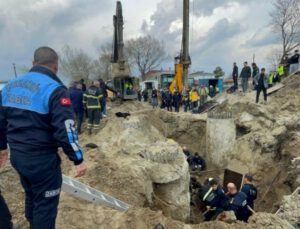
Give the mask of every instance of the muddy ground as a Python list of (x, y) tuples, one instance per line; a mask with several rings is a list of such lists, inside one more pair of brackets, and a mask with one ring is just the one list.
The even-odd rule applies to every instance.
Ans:
[[(102, 129), (96, 136), (90, 137), (84, 133), (80, 137), (80, 142), (85, 148), (85, 159), (90, 171), (80, 181), (109, 194), (126, 202), (132, 206), (129, 211), (124, 213), (104, 207), (91, 204), (77, 199), (67, 194), (62, 194), (57, 223), (57, 228), (153, 228), (156, 224), (161, 223), (167, 228), (289, 228), (288, 224), (270, 213), (276, 212), (280, 205), (283, 196), (291, 194), (298, 185), (299, 175), (292, 172), (291, 160), (300, 156), (300, 75), (295, 75), (284, 81), (285, 87), (279, 91), (271, 95), (267, 105), (254, 103), (254, 95), (251, 91), (245, 96), (238, 94), (222, 95), (228, 101), (217, 108), (216, 112), (231, 112), (236, 126), (236, 140), (231, 151), (226, 153), (225, 167), (244, 173), (251, 172), (254, 176), (254, 181), (259, 191), (259, 197), (256, 203), (256, 210), (263, 213), (256, 214), (247, 225), (241, 222), (230, 224), (219, 222), (192, 224), (201, 221), (200, 215), (188, 206), (189, 200), (188, 186), (189, 176), (186, 163), (180, 146), (186, 145), (193, 151), (208, 158), (206, 132), (207, 114), (188, 114), (181, 112), (177, 114), (158, 109), (154, 110), (147, 104), (136, 102), (128, 102), (121, 104), (109, 103), (109, 117), (103, 120), (101, 125)], [(9, 165), (0, 172), (0, 186), (13, 214), (15, 222), (19, 222), (26, 228), (26, 222), (24, 218), (24, 194), (15, 171)], [(207, 177), (215, 177), (222, 179), (223, 169), (210, 158), (208, 164), (208, 170), (215, 170), (196, 175), (201, 181)], [(64, 174), (74, 176), (73, 165), (66, 160), (65, 156), (61, 153), (63, 161), (62, 165)], [(127, 120), (115, 117), (114, 113), (119, 111), (132, 113)], [(85, 145), (92, 142), (98, 145), (98, 149), (88, 149)], [(163, 154), (170, 155), (166, 159)]]

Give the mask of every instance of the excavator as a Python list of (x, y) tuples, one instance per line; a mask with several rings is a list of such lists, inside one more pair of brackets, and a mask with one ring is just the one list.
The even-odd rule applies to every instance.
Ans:
[(175, 89), (178, 89), (180, 93), (181, 92), (183, 91), (184, 85), (188, 85), (188, 69), (191, 63), (191, 60), (189, 54), (189, 0), (183, 0), (183, 22), (182, 39), (182, 43), (181, 50), (179, 56), (175, 57), (175, 76), (169, 88), (172, 93)]
[(116, 8), (116, 13), (113, 17), (114, 30), (113, 45), (112, 55), (111, 59), (112, 67), (112, 80), (106, 84), (111, 87), (118, 92), (118, 97), (122, 100), (132, 100), (137, 99), (137, 92), (135, 89), (135, 78), (130, 75), (130, 70), (129, 65), (124, 56), (123, 28), (124, 24), (122, 10), (122, 6), (120, 1), (117, 1)]

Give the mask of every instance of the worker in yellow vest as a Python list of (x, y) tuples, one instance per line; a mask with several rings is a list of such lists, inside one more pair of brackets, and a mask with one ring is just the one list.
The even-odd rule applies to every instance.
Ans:
[(281, 80), (281, 79), (284, 75), (284, 66), (285, 65), (281, 64), (280, 65), (277, 69), (277, 73), (275, 79), (274, 78), (274, 83), (282, 81)]
[(198, 105), (198, 102), (200, 98), (198, 92), (195, 87), (192, 87), (192, 90), (190, 92), (190, 98), (192, 105), (192, 110), (197, 109)]
[(271, 71), (268, 77), (268, 88), (269, 88), (273, 86), (273, 83), (274, 77), (276, 73), (276, 71)]

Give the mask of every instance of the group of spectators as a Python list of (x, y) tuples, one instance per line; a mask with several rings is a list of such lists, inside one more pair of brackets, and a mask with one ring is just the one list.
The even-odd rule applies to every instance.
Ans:
[(82, 78), (79, 82), (74, 82), (70, 88), (69, 87), (70, 96), (72, 104), (76, 118), (77, 127), (77, 131), (80, 135), (81, 131), (81, 125), (85, 116), (88, 120), (88, 126), (87, 124), (88, 133), (91, 134), (94, 130), (95, 134), (99, 130), (100, 120), (107, 117), (106, 110), (107, 90), (117, 93), (115, 90), (107, 86), (105, 82), (101, 79), (93, 81), (92, 85), (87, 88)]
[(205, 85), (200, 85), (199, 87), (193, 86), (190, 90), (188, 87), (184, 87), (181, 93), (176, 87), (172, 92), (168, 87), (161, 90), (157, 90), (154, 86), (152, 90), (144, 89), (139, 97), (140, 102), (143, 96), (143, 102), (150, 102), (153, 108), (157, 108), (159, 105), (161, 109), (166, 109), (172, 112), (174, 107), (175, 112), (179, 112), (181, 106), (183, 106), (184, 112), (193, 111), (191, 112), (197, 113), (200, 106), (204, 105), (207, 101), (208, 97), (215, 97), (218, 92), (219, 92), (218, 87), (213, 87), (211, 84), (209, 87)]
[(283, 77), (293, 73), (300, 69), (299, 62), (299, 51), (295, 49), (294, 55), (289, 58), (288, 56), (285, 56), (279, 66), (276, 70), (272, 71), (268, 74), (266, 73), (266, 69), (264, 68), (259, 69), (256, 63), (252, 63), (252, 66), (250, 67), (247, 62), (245, 62), (240, 74), (239, 73), (238, 67), (236, 63), (233, 64), (233, 69), (232, 76), (234, 85), (228, 89), (228, 92), (233, 92), (238, 90), (238, 78), (242, 79), (241, 80), (241, 85), (244, 96), (247, 91), (249, 83), (249, 79), (252, 78), (253, 89), (257, 91), (256, 96), (256, 103), (260, 102), (259, 101), (260, 93), (263, 91), (265, 104), (267, 101), (267, 89), (273, 86), (274, 83), (280, 82)]

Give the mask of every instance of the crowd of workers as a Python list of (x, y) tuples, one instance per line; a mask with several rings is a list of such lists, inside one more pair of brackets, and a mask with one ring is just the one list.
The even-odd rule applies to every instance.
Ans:
[[(190, 187), (190, 191), (192, 194), (191, 204), (197, 207), (203, 214), (205, 221), (209, 221), (217, 219), (219, 215), (225, 211), (233, 211), (237, 219), (246, 222), (251, 215), (254, 210), (254, 202), (257, 197), (258, 192), (256, 188), (253, 184), (253, 178), (251, 174), (246, 174), (243, 181), (243, 185), (239, 192), (236, 182), (228, 182), (225, 187), (222, 187), (220, 183), (216, 179), (210, 178), (206, 179), (204, 183), (202, 184), (198, 181), (196, 176), (191, 176)], [(183, 145), (183, 151), (185, 154), (191, 170), (194, 171), (201, 171), (206, 170), (206, 163), (203, 157), (202, 157), (197, 153), (194, 154)]]
[(182, 93), (176, 87), (172, 92), (170, 89), (166, 88), (159, 90), (154, 87), (151, 91), (146, 88), (141, 92), (138, 93), (140, 94), (139, 99), (141, 101), (143, 97), (143, 102), (150, 102), (153, 108), (157, 108), (159, 105), (161, 109), (166, 109), (171, 112), (174, 110), (175, 112), (179, 112), (182, 105), (184, 112), (193, 111), (191, 112), (197, 113), (200, 106), (204, 105), (207, 101), (208, 97), (212, 98), (216, 96), (219, 91), (218, 87), (215, 87), (211, 85), (209, 87), (205, 85), (200, 85), (199, 87), (193, 86), (190, 90), (187, 86), (183, 88)]
[[(98, 132), (101, 118), (107, 118), (106, 103), (108, 94), (107, 91), (108, 90), (114, 93), (119, 94), (114, 89), (110, 87), (101, 79), (93, 81), (92, 85), (87, 88), (85, 84), (83, 78), (78, 82), (74, 82), (72, 86), (69, 88), (70, 96), (72, 104), (76, 118), (77, 125), (77, 131), (80, 135), (81, 131), (81, 126), (85, 115), (88, 120), (88, 124), (87, 126), (89, 136), (94, 132), (94, 134)], [(130, 86), (131, 84), (126, 83), (125, 87), (129, 94), (131, 89)]]
[(267, 74), (265, 67), (260, 70), (256, 63), (252, 63), (252, 70), (246, 61), (239, 75), (238, 67), (236, 63), (233, 64), (232, 76), (234, 84), (231, 88), (228, 89), (228, 92), (233, 92), (238, 90), (238, 78), (241, 78), (241, 84), (242, 90), (244, 94), (247, 92), (249, 83), (248, 83), (250, 78), (254, 79), (252, 80), (253, 89), (257, 91), (256, 96), (256, 103), (260, 102), (259, 101), (260, 93), (263, 91), (265, 104), (267, 101), (267, 89), (273, 86), (275, 83), (280, 82), (283, 77), (300, 70), (299, 61), (299, 51), (295, 49), (294, 55), (289, 58), (288, 56), (285, 56), (277, 69)]

